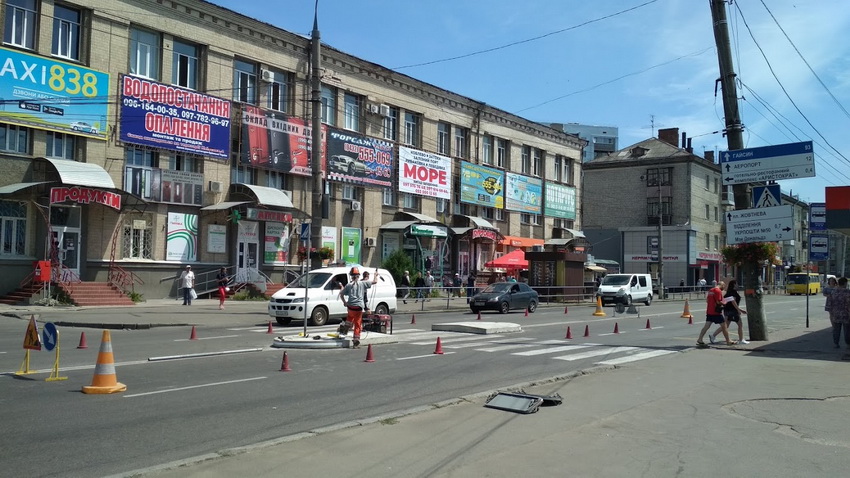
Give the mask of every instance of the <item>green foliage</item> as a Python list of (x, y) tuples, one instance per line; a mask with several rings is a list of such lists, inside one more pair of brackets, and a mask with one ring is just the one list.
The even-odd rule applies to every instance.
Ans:
[(760, 242), (756, 243), (747, 243), (725, 246), (722, 250), (722, 254), (725, 262), (730, 265), (739, 266), (747, 264), (760, 264), (766, 261), (773, 264), (778, 264), (776, 257), (778, 253), (778, 248), (776, 243), (770, 242)]
[(266, 301), (269, 299), (263, 294), (255, 289), (250, 287), (246, 287), (232, 295), (229, 300), (242, 301)]
[(139, 303), (144, 301), (143, 294), (133, 291), (126, 293), (129, 298), (135, 303)]
[(400, 284), (403, 274), (405, 270), (410, 271), (414, 271), (414, 265), (409, 255), (400, 249), (398, 249), (391, 254), (390, 254), (382, 264), (382, 268), (387, 269), (392, 274), (396, 284)]

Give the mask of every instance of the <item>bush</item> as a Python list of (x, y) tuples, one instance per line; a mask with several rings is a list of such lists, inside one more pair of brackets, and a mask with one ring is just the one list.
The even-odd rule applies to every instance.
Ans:
[(267, 301), (268, 299), (266, 296), (257, 290), (249, 287), (246, 287), (232, 295), (229, 300), (242, 301)]
[(133, 291), (131, 292), (127, 292), (127, 296), (135, 303), (139, 303), (144, 301), (143, 294)]
[(409, 255), (402, 250), (398, 249), (388, 256), (386, 260), (382, 264), (382, 268), (387, 269), (392, 275), (397, 286), (400, 287), (401, 279), (405, 270), (410, 271), (414, 271), (414, 265), (412, 260)]

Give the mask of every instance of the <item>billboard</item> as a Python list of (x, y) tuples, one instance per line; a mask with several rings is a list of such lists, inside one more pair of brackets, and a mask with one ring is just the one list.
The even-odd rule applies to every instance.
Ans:
[(461, 162), (461, 202), (481, 205), (500, 209), (504, 208), (504, 198), (503, 194), (504, 176), (503, 171), (467, 162)]
[(404, 146), (399, 146), (399, 191), (423, 196), (447, 199), (451, 200), (452, 171), (451, 164), (451, 158), (432, 153), (412, 149)]
[(120, 139), (125, 142), (224, 159), (228, 159), (230, 148), (231, 102), (227, 100), (194, 91), (133, 76), (122, 75), (120, 79), (120, 106), (121, 110)]
[(538, 178), (534, 178), (513, 173), (506, 173), (505, 204), (506, 209), (533, 214), (540, 214), (542, 203), (542, 180)]
[(290, 246), (291, 236), (290, 232), (291, 224), (287, 223), (273, 222), (265, 222), (264, 249), (264, 263), (279, 265), (286, 264), (290, 261), (288, 255)]
[(576, 188), (555, 183), (547, 182), (545, 184), (544, 215), (549, 216), (574, 220), (576, 219)]
[(138, 166), (125, 166), (124, 190), (151, 202), (159, 202), (177, 204), (185, 204), (199, 206), (203, 206), (204, 174), (200, 173)]
[(394, 156), (392, 143), (332, 128), (328, 128), (326, 143), (327, 157), (327, 178), (331, 180), (351, 183), (367, 187), (375, 187), (392, 188), (392, 174), (394, 166)]
[(65, 62), (0, 47), (0, 61), (3, 65), (0, 71), (0, 121), (27, 127), (84, 136), (106, 141), (109, 95), (109, 75), (74, 63)]
[(167, 216), (166, 247), (166, 260), (182, 262), (193, 261), (197, 261), (198, 215), (169, 212)]
[[(288, 116), (278, 111), (267, 110), (249, 105), (243, 105), (241, 115), (241, 137), (240, 162), (251, 166), (304, 176), (312, 176), (311, 156), (312, 152), (312, 130), (307, 121), (301, 118)], [(327, 127), (322, 124), (322, 134), (323, 142), (327, 132)], [(323, 156), (321, 164), (325, 164), (325, 148), (322, 148)]]

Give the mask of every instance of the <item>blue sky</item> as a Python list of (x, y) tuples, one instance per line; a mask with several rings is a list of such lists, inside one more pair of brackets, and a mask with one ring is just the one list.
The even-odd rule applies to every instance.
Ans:
[[(621, 148), (656, 135), (658, 128), (677, 127), (692, 138), (695, 153), (726, 150), (721, 94), (714, 95), (718, 67), (709, 0), (452, 0), (407, 1), (403, 0), (319, 0), (319, 25), (323, 43), (369, 61), (535, 121), (618, 126)], [(782, 190), (810, 202), (823, 202), (825, 187), (850, 185), (850, 21), (850, 11), (845, 0), (737, 0), (727, 11), (743, 122), (745, 148), (812, 140), (814, 144), (817, 178), (781, 181)], [(212, 0), (216, 4), (307, 37), (312, 29), (314, 0), (287, 0), (270, 9), (268, 0)]]

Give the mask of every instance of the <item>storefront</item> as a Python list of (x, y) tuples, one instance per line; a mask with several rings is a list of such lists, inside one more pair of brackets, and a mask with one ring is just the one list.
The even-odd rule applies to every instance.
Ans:
[(449, 233), (449, 228), (431, 217), (416, 213), (400, 212), (397, 217), (402, 219), (411, 218), (415, 220), (400, 220), (392, 221), (381, 226), (382, 254), (382, 261), (400, 247), (410, 256), (416, 270), (421, 271), (430, 270), (435, 277), (440, 277), (450, 271), (448, 266), (452, 263)]
[(487, 220), (478, 217), (463, 215), (455, 215), (455, 220), (459, 222), (467, 222), (466, 226), (460, 225), (450, 228), (454, 237), (453, 245), (457, 255), (456, 270), (463, 278), (473, 271), (477, 273), (484, 269), (484, 264), (495, 258), (497, 245), (506, 238)]

